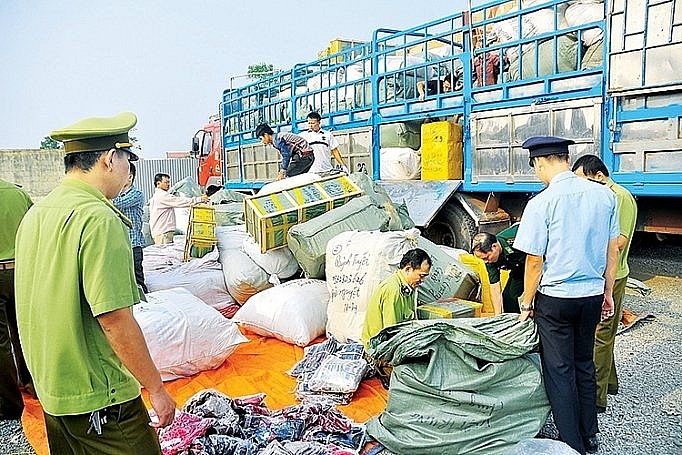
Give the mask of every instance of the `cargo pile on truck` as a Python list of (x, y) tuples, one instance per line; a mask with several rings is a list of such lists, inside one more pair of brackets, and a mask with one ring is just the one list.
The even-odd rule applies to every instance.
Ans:
[[(218, 112), (195, 137), (199, 184), (245, 191), (256, 190), (276, 177), (280, 155), (274, 149), (262, 146), (252, 134), (258, 123), (267, 123), (277, 132), (297, 132), (307, 128), (306, 115), (313, 110), (321, 114), (323, 127), (333, 132), (350, 170), (364, 170), (384, 187), (395, 203), (406, 202), (414, 222), (433, 242), (468, 249), (472, 235), (479, 231), (499, 232), (520, 217), (526, 201), (543, 187), (530, 168), (521, 143), (532, 136), (558, 136), (576, 141), (569, 149), (572, 160), (589, 153), (598, 155), (608, 168), (614, 181), (626, 187), (638, 200), (638, 230), (660, 234), (682, 234), (682, 218), (677, 210), (682, 192), (682, 86), (679, 75), (682, 68), (679, 0), (668, 0), (652, 5), (639, 2), (603, 2), (588, 0), (496, 0), (404, 30), (377, 29), (369, 40), (241, 87), (224, 90)], [(458, 125), (449, 145), (434, 155), (428, 148), (444, 141), (423, 128), (442, 119)], [(418, 97), (418, 85), (435, 88)], [(449, 92), (440, 84), (445, 78), (451, 82)], [(438, 174), (427, 168), (447, 170)]]

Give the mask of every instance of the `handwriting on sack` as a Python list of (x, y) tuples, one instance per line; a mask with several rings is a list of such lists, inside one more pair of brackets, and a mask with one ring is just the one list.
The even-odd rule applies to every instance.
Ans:
[(343, 304), (344, 312), (349, 313), (356, 313), (358, 310), (358, 302), (363, 294), (363, 286), (365, 286), (370, 264), (370, 256), (368, 251), (358, 251), (352, 248), (344, 250), (343, 246), (337, 245), (332, 252), (334, 256), (334, 274), (328, 274), (327, 279), (331, 284), (331, 295), (332, 299), (339, 299)]

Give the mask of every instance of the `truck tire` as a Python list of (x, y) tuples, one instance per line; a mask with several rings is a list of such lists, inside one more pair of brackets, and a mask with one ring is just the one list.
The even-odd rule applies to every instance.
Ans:
[(435, 219), (424, 232), (424, 236), (435, 243), (465, 250), (470, 251), (472, 238), (478, 232), (474, 221), (469, 215), (459, 204), (451, 202), (443, 207)]

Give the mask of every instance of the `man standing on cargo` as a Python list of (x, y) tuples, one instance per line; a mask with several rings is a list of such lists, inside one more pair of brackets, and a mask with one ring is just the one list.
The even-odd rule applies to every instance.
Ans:
[[(495, 315), (505, 312), (510, 313), (519, 313), (518, 299), (523, 291), (526, 254), (513, 248), (514, 241), (518, 227), (517, 223), (495, 235), (485, 232), (477, 233), (472, 240), (472, 252), (475, 256), (484, 261), (490, 282), (490, 293)], [(501, 269), (509, 270), (509, 276), (503, 291), (501, 285)]]
[(176, 225), (175, 208), (185, 208), (198, 203), (206, 203), (209, 197), (205, 194), (195, 197), (187, 197), (175, 196), (169, 193), (170, 185), (170, 175), (163, 173), (157, 173), (154, 178), (155, 191), (152, 197), (149, 201), (150, 213), (149, 221), (151, 234), (154, 240), (155, 244), (172, 244)]
[[(159, 373), (152, 360), (142, 332), (133, 315), (132, 306), (140, 300), (134, 274), (131, 246), (127, 230), (131, 222), (109, 201), (120, 194), (129, 177), (129, 161), (139, 159), (132, 151), (128, 131), (137, 123), (134, 113), (123, 113), (114, 117), (86, 119), (50, 134), (52, 138), (64, 142), (66, 175), (62, 183), (28, 212), (19, 227), (16, 243), (16, 296), (19, 333), (28, 366), (33, 376), (35, 388), (44, 412), (49, 448), (52, 454), (161, 454), (155, 427), (165, 427), (173, 421), (176, 403), (164, 387)], [(140, 392), (140, 384), (146, 388), (158, 422), (151, 422)]]
[(144, 279), (143, 262), (143, 249), (145, 245), (144, 237), (142, 233), (142, 219), (144, 203), (144, 197), (142, 191), (135, 187), (134, 183), (136, 175), (136, 169), (134, 164), (130, 162), (130, 171), (128, 180), (121, 193), (112, 201), (117, 208), (126, 215), (133, 225), (129, 230), (129, 235), (131, 242), (133, 254), (135, 275), (136, 281), (144, 293), (148, 292)]
[(338, 142), (332, 133), (321, 128), (321, 115), (316, 112), (312, 112), (307, 115), (309, 129), (300, 133), (300, 136), (303, 137), (314, 150), (314, 162), (308, 172), (315, 173), (323, 173), (331, 171), (333, 168), (331, 164), (331, 157), (333, 156), (335, 160), (341, 167), (344, 172), (348, 174), (348, 169), (344, 161), (338, 148), (339, 146)]
[(15, 238), (20, 222), (33, 203), (28, 194), (18, 186), (0, 179), (0, 243), (0, 420), (13, 420), (20, 419), (23, 409), (23, 402), (20, 385), (32, 387), (32, 380), (25, 363), (19, 339), (16, 316), (14, 281), (15, 255)]
[(619, 230), (615, 196), (607, 187), (580, 178), (570, 171), (568, 146), (574, 141), (555, 137), (534, 137), (525, 141), (521, 146), (529, 150), (530, 165), (546, 188), (529, 201), (524, 211), (514, 243), (514, 248), (527, 253), (520, 320), (525, 320), (534, 312), (539, 334), (541, 359), (545, 386), (560, 439), (582, 454), (598, 451), (596, 400), (596, 386), (593, 360), (594, 334), (598, 322), (613, 316), (613, 289), (618, 259), (617, 241)]
[(275, 133), (269, 125), (265, 124), (257, 125), (254, 135), (265, 145), (272, 144), (280, 153), (282, 159), (281, 164), (281, 168), (276, 179), (279, 180), (308, 172), (311, 168), (315, 159), (314, 151), (305, 139), (297, 134), (289, 133)]
[(615, 282), (613, 290), (614, 310), (614, 316), (599, 323), (595, 333), (594, 356), (597, 390), (597, 412), (605, 412), (607, 405), (607, 394), (618, 394), (619, 385), (614, 358), (614, 343), (622, 311), (622, 302), (625, 292), (629, 270), (627, 260), (637, 218), (637, 207), (635, 199), (628, 190), (614, 182), (609, 176), (609, 171), (601, 159), (594, 155), (583, 155), (573, 165), (572, 170), (577, 175), (602, 184), (612, 190), (616, 196), (620, 233), (618, 240), (619, 256)]

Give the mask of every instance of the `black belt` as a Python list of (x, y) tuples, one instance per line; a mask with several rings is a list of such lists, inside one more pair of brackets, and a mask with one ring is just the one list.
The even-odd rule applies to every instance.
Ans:
[(15, 268), (15, 264), (14, 261), (10, 261), (12, 262), (4, 262), (0, 263), (0, 270), (3, 271), (8, 270), (12, 270)]

